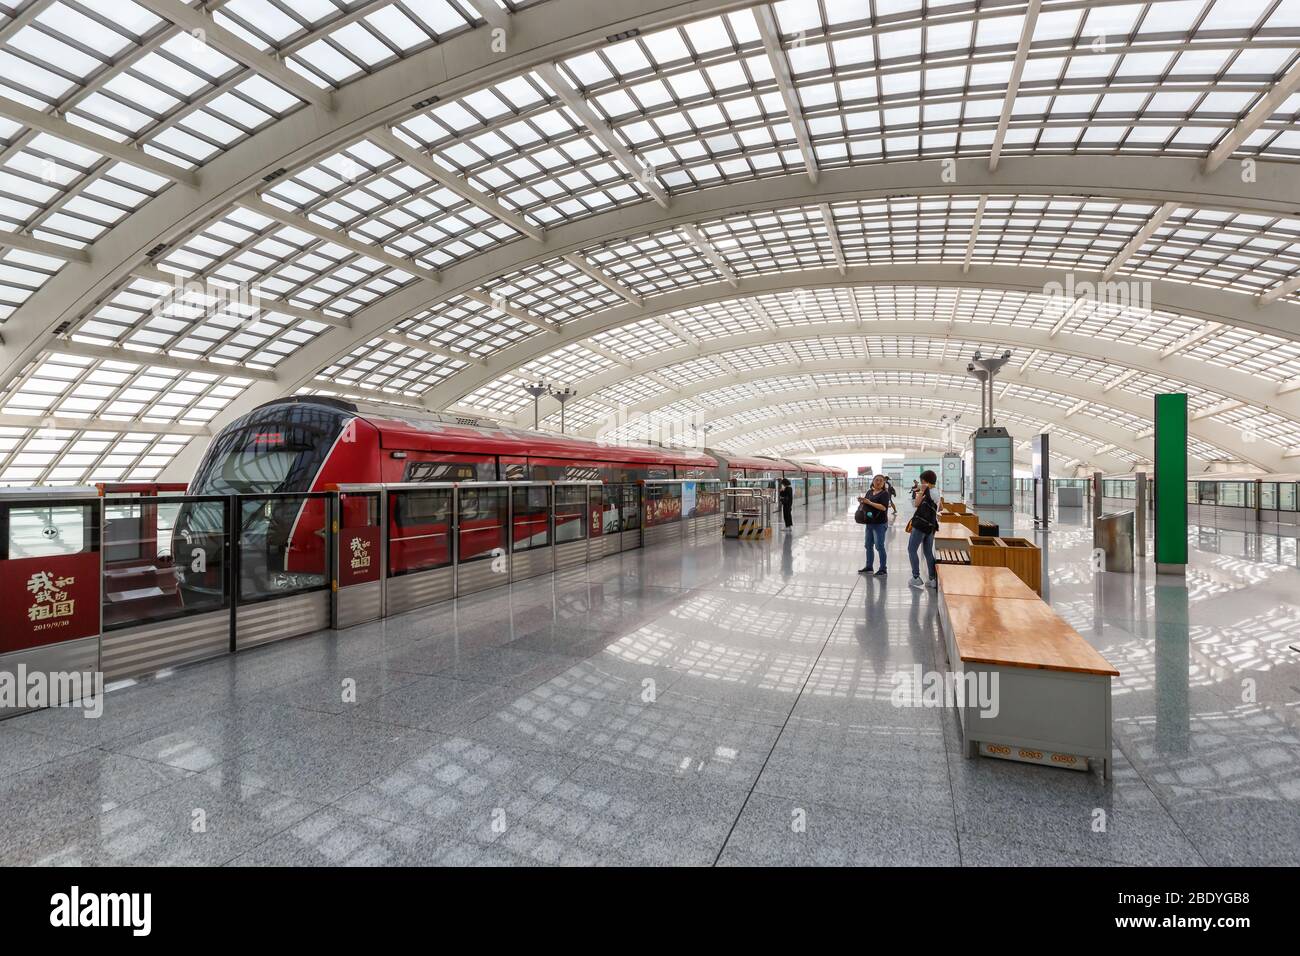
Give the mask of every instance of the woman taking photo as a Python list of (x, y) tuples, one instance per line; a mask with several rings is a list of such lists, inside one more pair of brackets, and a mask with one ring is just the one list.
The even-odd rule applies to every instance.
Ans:
[[(933, 543), (939, 522), (938, 516), (941, 500), (934, 488), (938, 478), (933, 470), (925, 470), (920, 476), (918, 489), (912, 499), (916, 509), (909, 524), (910, 530), (908, 553), (912, 576), (909, 584), (914, 587), (926, 586), (937, 589)], [(923, 549), (926, 561), (929, 579), (923, 582), (919, 570), (918, 549)]]
[(888, 525), (888, 512), (891, 502), (891, 496), (884, 475), (875, 475), (866, 493), (857, 500), (866, 508), (865, 536), (866, 564), (858, 573), (873, 574), (874, 552), (879, 556), (879, 570), (874, 572), (875, 576), (883, 576), (887, 574), (885, 535)]

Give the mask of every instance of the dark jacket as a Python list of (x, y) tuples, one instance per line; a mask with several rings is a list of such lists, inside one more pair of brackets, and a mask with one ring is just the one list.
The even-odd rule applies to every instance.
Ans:
[(867, 524), (882, 524), (888, 522), (888, 508), (890, 504), (890, 494), (888, 488), (883, 488), (879, 491), (867, 491), (864, 496), (868, 500), (884, 506), (886, 510), (879, 510), (875, 508), (867, 507)]
[(780, 487), (779, 494), (779, 501), (782, 507), (792, 507), (794, 498), (792, 486), (787, 486)]

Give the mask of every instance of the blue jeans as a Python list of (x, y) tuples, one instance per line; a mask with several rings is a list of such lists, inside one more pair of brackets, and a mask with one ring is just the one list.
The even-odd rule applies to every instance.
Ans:
[(872, 551), (873, 546), (879, 557), (879, 567), (882, 571), (886, 570), (886, 561), (885, 538), (887, 527), (887, 522), (865, 524), (865, 537), (866, 559), (865, 567), (870, 572), (873, 568), (874, 559)]
[(913, 578), (920, 578), (918, 554), (918, 548), (923, 546), (924, 553), (930, 578), (935, 578), (935, 558), (933, 550), (934, 531), (924, 531), (914, 527), (910, 534), (907, 549)]

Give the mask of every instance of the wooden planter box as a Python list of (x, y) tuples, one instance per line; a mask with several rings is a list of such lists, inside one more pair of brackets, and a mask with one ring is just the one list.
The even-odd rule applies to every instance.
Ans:
[(985, 538), (972, 536), (968, 547), (972, 566), (997, 567), (1006, 567), (1002, 538)]
[(1004, 558), (1003, 564), (1014, 572), (1022, 581), (1041, 596), (1041, 572), (1042, 568), (1041, 557), (1041, 549), (1031, 541), (1021, 538), (1002, 538), (1001, 542), (1003, 546)]
[(947, 502), (946, 500), (945, 505), (946, 509), (954, 513), (959, 515), (967, 513), (967, 508), (965, 504), (961, 502)]

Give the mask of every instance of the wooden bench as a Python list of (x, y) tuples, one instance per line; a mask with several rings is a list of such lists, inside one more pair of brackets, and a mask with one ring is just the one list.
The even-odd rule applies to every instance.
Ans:
[(941, 548), (936, 550), (936, 564), (963, 565), (970, 565), (971, 560), (969, 552), (952, 548), (949, 549)]
[(936, 569), (939, 585), (940, 619), (950, 666), (959, 685), (992, 691), (988, 707), (981, 706), (979, 695), (968, 693), (956, 701), (967, 757), (981, 755), (1086, 770), (1090, 759), (1101, 759), (1104, 778), (1111, 775), (1112, 734), (1111, 681), (1119, 672), (1030, 589), (1016, 574), (1007, 568), (944, 564)]

